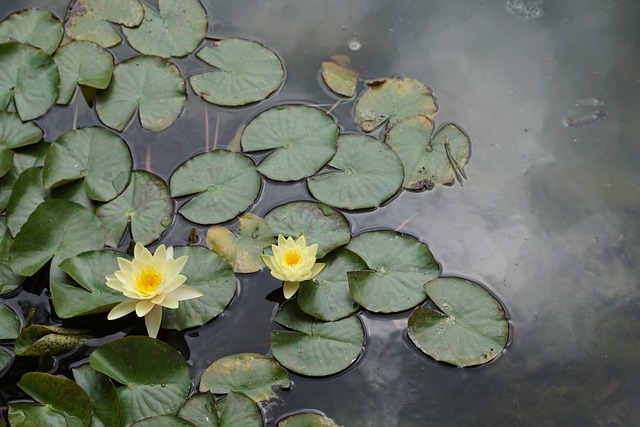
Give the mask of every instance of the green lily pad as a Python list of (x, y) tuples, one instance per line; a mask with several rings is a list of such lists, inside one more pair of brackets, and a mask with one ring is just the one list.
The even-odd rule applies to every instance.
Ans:
[(15, 41), (31, 45), (46, 51), (50, 54), (54, 52), (58, 46), (64, 33), (63, 26), (60, 20), (53, 16), (51, 12), (44, 10), (35, 8), (31, 8), (11, 15), (0, 23), (0, 43), (4, 43), (10, 41)]
[(27, 169), (19, 176), (14, 185), (9, 201), (7, 205), (6, 214), (7, 225), (14, 237), (18, 233), (31, 214), (39, 205), (45, 201), (45, 195), (43, 187), (43, 171), (41, 166)]
[(171, 196), (176, 197), (195, 195), (178, 210), (186, 219), (199, 224), (214, 224), (228, 221), (244, 211), (255, 202), (260, 190), (261, 181), (252, 160), (242, 154), (223, 150), (217, 150), (198, 155), (183, 163), (173, 174), (170, 181)]
[(7, 352), (2, 348), (0, 346), (0, 372), (1, 372), (10, 364), (12, 359), (12, 355)]
[(0, 303), (0, 340), (13, 339), (17, 338), (20, 332), (20, 323), (18, 318), (15, 312), (11, 308), (4, 304)]
[(94, 369), (107, 375), (124, 386), (116, 388), (122, 408), (121, 425), (129, 425), (142, 419), (157, 415), (176, 414), (186, 401), (190, 388), (190, 380), (189, 367), (183, 357), (171, 346), (159, 340), (142, 336), (131, 336), (114, 340), (99, 347), (89, 357), (90, 364)]
[(9, 262), (10, 254), (10, 250), (13, 243), (13, 239), (6, 224), (6, 219), (4, 216), (0, 216), (0, 295), (10, 292), (17, 288), (26, 278), (15, 274), (10, 267)]
[(240, 106), (265, 99), (280, 86), (284, 78), (284, 70), (280, 59), (270, 50), (261, 44), (253, 41), (233, 38), (217, 41), (215, 47), (205, 47), (197, 53), (197, 57), (219, 70), (191, 76), (190, 82), (195, 92), (207, 101), (216, 104), (226, 106)]
[(364, 131), (369, 132), (375, 129), (383, 123), (388, 120), (388, 127), (392, 127), (403, 118), (414, 115), (421, 115), (432, 118), (438, 108), (429, 88), (418, 81), (411, 79), (388, 79), (381, 83), (377, 82), (363, 93), (356, 105), (355, 114), (358, 122)]
[(391, 148), (372, 137), (354, 134), (340, 136), (338, 140), (338, 150), (328, 165), (335, 170), (308, 178), (308, 187), (311, 193), (317, 200), (339, 208), (351, 210), (377, 207), (389, 199), (401, 188), (403, 180), (403, 167), (398, 157)]
[(440, 128), (432, 138), (430, 137), (433, 125), (430, 119), (423, 116), (412, 116), (401, 121), (389, 130), (386, 139), (387, 144), (397, 153), (403, 163), (405, 172), (403, 186), (408, 189), (417, 190), (432, 188), (436, 184), (451, 184), (457, 177), (460, 181), (464, 175), (463, 169), (468, 161), (470, 154), (470, 147), (469, 138), (460, 128), (453, 124), (447, 124)]
[(60, 268), (73, 279), (68, 284), (55, 280), (51, 281), (51, 296), (53, 305), (58, 316), (64, 319), (82, 315), (108, 311), (116, 304), (122, 302), (125, 298), (121, 293), (106, 286), (105, 275), (113, 273), (119, 269), (117, 259), (119, 257), (130, 259), (128, 255), (119, 252), (106, 250), (99, 250), (81, 253), (60, 263)]
[(16, 236), (11, 250), (9, 263), (13, 271), (19, 275), (30, 276), (40, 269), (46, 262), (53, 258), (53, 264), (57, 265), (64, 260), (82, 252), (104, 248), (104, 234), (100, 222), (91, 211), (75, 203), (61, 200), (49, 200), (39, 205), (26, 222)]
[(203, 392), (209, 391), (215, 394), (226, 394), (231, 391), (242, 392), (256, 402), (269, 400), (278, 397), (271, 388), (275, 386), (287, 388), (292, 385), (287, 371), (275, 360), (260, 354), (250, 353), (243, 353), (228, 356), (218, 359), (205, 370), (200, 380), (199, 391)]
[(309, 281), (302, 282), (297, 295), (297, 302), (302, 311), (318, 319), (326, 321), (335, 321), (346, 317), (358, 311), (360, 307), (351, 297), (347, 275), (348, 271), (368, 270), (366, 263), (356, 254), (343, 248), (339, 248), (320, 260), (327, 265), (316, 277)]
[(87, 334), (87, 330), (74, 329), (55, 326), (37, 325), (31, 325), (22, 330), (14, 343), (14, 350), (17, 356), (39, 356), (47, 352), (53, 355), (63, 354), (72, 350), (87, 339), (93, 337)]
[(115, 46), (121, 42), (121, 37), (112, 25), (111, 22), (128, 26), (138, 26), (144, 17), (144, 9), (138, 0), (111, 0), (107, 2), (100, 0), (76, 0), (71, 3), (68, 19), (67, 35), (73, 39), (93, 42), (105, 48)]
[(218, 418), (216, 407), (215, 400), (212, 394), (207, 392), (208, 393), (198, 393), (191, 396), (177, 414), (179, 417), (190, 422), (197, 427), (219, 427)]
[(400, 312), (411, 308), (423, 302), (427, 298), (422, 285), (437, 277), (439, 273), (439, 266), (427, 246), (414, 237), (387, 230), (364, 233), (353, 238), (346, 248), (359, 255), (368, 264), (369, 270), (353, 271), (348, 273), (348, 278), (350, 290), (353, 299), (369, 311), (387, 313)]
[(309, 412), (304, 412), (288, 416), (277, 423), (277, 427), (339, 427), (341, 426), (331, 419), (323, 415)]
[(350, 58), (345, 55), (335, 55), (330, 58), (335, 62), (327, 61), (322, 62), (322, 70), (321, 75), (326, 85), (336, 94), (350, 98), (355, 95), (356, 87), (358, 80), (358, 73), (350, 68)]
[(110, 83), (114, 66), (113, 57), (108, 51), (91, 42), (83, 41), (72, 41), (59, 48), (55, 53), (53, 58), (58, 68), (60, 76), (59, 94), (56, 103), (61, 104), (67, 104), (76, 90), (77, 85), (100, 89), (105, 89)]
[(17, 114), (1, 111), (0, 112), (0, 176), (4, 176), (11, 168), (13, 164), (14, 153), (12, 149), (29, 145), (39, 142), (45, 133), (35, 123), (31, 122), (23, 123)]
[(43, 176), (45, 188), (52, 188), (77, 179), (83, 179), (89, 196), (94, 200), (103, 202), (111, 200), (121, 193), (128, 184), (131, 173), (132, 157), (126, 142), (117, 135), (105, 129), (98, 127), (88, 127), (67, 132), (58, 138), (55, 143), (51, 144), (46, 157)]
[(275, 317), (274, 321), (290, 330), (277, 330), (271, 331), (271, 346), (273, 355), (283, 366), (292, 371), (306, 376), (326, 376), (341, 372), (355, 362), (364, 347), (364, 331), (361, 323), (357, 316), (353, 315), (334, 322), (325, 322), (314, 318), (302, 312), (296, 303), (291, 300), (285, 303)]
[(14, 152), (13, 159), (13, 166), (4, 176), (0, 177), (0, 211), (4, 210), (12, 193), (12, 187), (19, 176), (25, 169), (36, 166), (43, 166), (45, 156), (50, 144), (43, 141), (26, 147), (23, 147), (11, 150)]
[(477, 283), (459, 278), (447, 277), (433, 280), (425, 285), (426, 292), (439, 311), (423, 306), (415, 308), (408, 321), (408, 334), (413, 343), (423, 352), (436, 360), (463, 367), (486, 363), (498, 356), (507, 344), (509, 327), (504, 310), (501, 305), (490, 293)]
[(207, 19), (206, 12), (198, 0), (182, 0), (178, 2), (173, 0), (157, 0), (158, 12), (144, 3), (144, 18), (139, 26), (122, 29), (129, 43), (132, 47), (143, 54), (154, 55), (166, 58), (174, 56), (181, 57), (191, 53), (205, 37), (207, 29)]
[(194, 424), (177, 416), (173, 415), (162, 415), (158, 416), (154, 416), (147, 418), (143, 419), (132, 424), (131, 427), (195, 427)]
[(178, 68), (169, 61), (154, 56), (137, 56), (122, 62), (115, 67), (112, 80), (108, 88), (97, 95), (96, 110), (100, 119), (105, 125), (121, 131), (138, 110), (140, 121), (144, 129), (155, 132), (163, 130), (175, 122), (181, 113), (186, 99), (185, 84)]
[(9, 405), (9, 421), (12, 426), (60, 426), (58, 425), (77, 427), (89, 425), (92, 411), (90, 398), (83, 389), (71, 380), (45, 373), (35, 372), (25, 373), (17, 384), (22, 389), (42, 405), (35, 405), (20, 403)]
[(141, 24), (144, 16), (144, 11), (143, 7), (138, 0), (110, 0), (106, 3), (104, 0), (80, 0), (81, 4), (84, 1), (88, 9), (94, 14), (101, 18), (110, 22), (122, 25), (126, 27), (135, 27)]
[(85, 10), (84, 12), (70, 15), (66, 32), (69, 37), (75, 40), (92, 42), (104, 48), (112, 47), (120, 43), (122, 40), (120, 36), (113, 26), (107, 21), (93, 13)]
[(303, 201), (298, 201), (284, 204), (273, 209), (264, 217), (275, 236), (281, 234), (286, 237), (297, 239), (303, 233), (308, 244), (318, 244), (316, 258), (321, 258), (334, 249), (348, 243), (351, 237), (349, 224), (345, 217), (338, 211), (326, 205), (320, 203)]
[(236, 427), (240, 426), (247, 427), (263, 427), (264, 425), (260, 410), (253, 400), (244, 394), (231, 391), (225, 399), (218, 404), (220, 410), (219, 427)]
[(302, 105), (289, 105), (270, 108), (253, 119), (246, 127), (242, 135), (241, 144), (244, 152), (255, 152), (275, 149), (258, 165), (258, 171), (270, 179), (277, 181), (295, 181), (312, 175), (320, 170), (335, 154), (339, 129), (331, 116), (319, 109)]
[(96, 208), (96, 214), (102, 223), (106, 232), (106, 245), (118, 247), (129, 224), (132, 238), (136, 242), (146, 245), (158, 239), (170, 224), (173, 216), (174, 208), (174, 203), (167, 185), (162, 179), (146, 171), (133, 171), (129, 185), (117, 198)]
[(200, 290), (204, 293), (202, 297), (181, 301), (177, 309), (163, 309), (162, 326), (164, 328), (181, 330), (203, 325), (222, 313), (226, 307), (232, 300), (236, 290), (237, 282), (233, 271), (227, 262), (223, 258), (203, 247), (197, 246), (187, 246), (185, 247), (174, 247), (174, 253), (175, 257), (187, 255), (189, 258), (182, 272), (187, 278), (186, 284)]
[(90, 210), (94, 210), (95, 206), (94, 202), (92, 201), (87, 192), (84, 180), (78, 180), (53, 188), (49, 192), (49, 199), (60, 199), (70, 201), (78, 204)]
[(59, 74), (56, 64), (48, 53), (39, 49), (25, 44), (12, 42), (0, 44), (0, 110), (7, 110), (12, 100), (20, 117), (23, 121), (31, 120), (43, 115), (53, 106), (58, 95)]
[(93, 369), (88, 363), (72, 370), (75, 381), (86, 392), (90, 399), (93, 412), (92, 421), (91, 425), (98, 426), (111, 426), (115, 427), (120, 425), (121, 407), (117, 394), (116, 388), (107, 376)]
[(211, 226), (207, 232), (206, 239), (207, 246), (213, 251), (224, 258), (232, 267), (234, 272), (239, 273), (249, 273), (259, 271), (265, 266), (260, 257), (264, 248), (270, 246), (273, 242), (273, 236), (268, 224), (264, 219), (251, 213), (247, 213), (239, 217), (240, 229), (237, 235), (223, 226)]

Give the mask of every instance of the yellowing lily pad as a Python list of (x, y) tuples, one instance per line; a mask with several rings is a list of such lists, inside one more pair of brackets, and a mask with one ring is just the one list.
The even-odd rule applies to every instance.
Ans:
[(234, 38), (217, 41), (215, 47), (205, 47), (197, 53), (197, 57), (219, 70), (191, 76), (190, 82), (195, 92), (209, 102), (225, 106), (240, 106), (265, 99), (281, 85), (284, 77), (284, 70), (280, 59), (270, 50), (257, 42)]
[(335, 55), (330, 58), (335, 62), (327, 61), (322, 62), (322, 70), (321, 74), (324, 82), (331, 90), (339, 95), (347, 97), (353, 97), (355, 94), (358, 77), (358, 73), (350, 68), (350, 58), (345, 55)]
[(39, 356), (47, 352), (53, 355), (58, 355), (70, 351), (87, 339), (92, 337), (87, 334), (87, 330), (74, 329), (55, 326), (39, 325), (31, 325), (22, 330), (14, 343), (14, 348), (16, 355), (23, 356)]
[(207, 232), (206, 238), (207, 246), (213, 251), (224, 258), (232, 267), (234, 272), (241, 273), (249, 273), (259, 271), (265, 266), (260, 257), (264, 248), (270, 246), (273, 242), (273, 236), (268, 224), (264, 219), (254, 214), (247, 213), (239, 217), (240, 229), (237, 235), (224, 226), (212, 226)]
[(44, 50), (50, 54), (55, 51), (62, 38), (64, 32), (62, 24), (60, 20), (53, 16), (51, 12), (44, 10), (35, 8), (31, 8), (11, 15), (0, 23), (0, 43), (4, 43), (10, 41), (15, 41), (27, 44)]
[(435, 102), (430, 89), (420, 82), (412, 79), (389, 79), (370, 87), (364, 92), (358, 101), (355, 111), (357, 121), (365, 132), (369, 132), (375, 129), (387, 120), (389, 129), (403, 118), (414, 115), (421, 115), (432, 118), (437, 109)]
[(470, 366), (486, 363), (498, 356), (507, 344), (509, 327), (504, 310), (501, 305), (490, 293), (477, 283), (460, 278), (446, 277), (436, 279), (424, 285), (426, 292), (435, 305), (437, 310), (422, 306), (416, 308), (408, 320), (408, 333), (411, 340), (421, 351), (437, 360), (457, 366)]
[(431, 189), (435, 185), (452, 184), (456, 178), (461, 182), (465, 175), (464, 168), (468, 161), (470, 154), (470, 145), (468, 136), (455, 124), (447, 124), (443, 126), (431, 138), (431, 133), (433, 125), (429, 118), (422, 116), (411, 116), (399, 122), (388, 131), (386, 141), (400, 157), (404, 167), (404, 177), (403, 186), (408, 189), (415, 190)]

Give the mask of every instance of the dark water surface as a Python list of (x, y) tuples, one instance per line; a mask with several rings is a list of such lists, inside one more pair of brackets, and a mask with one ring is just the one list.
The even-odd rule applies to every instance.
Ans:
[[(423, 193), (403, 192), (383, 208), (368, 212), (347, 214), (354, 235), (370, 229), (399, 229), (427, 243), (447, 275), (460, 275), (480, 282), (500, 298), (510, 314), (514, 339), (503, 355), (488, 365), (471, 369), (454, 369), (430, 360), (413, 347), (406, 336), (407, 313), (389, 317), (361, 313), (368, 335), (362, 358), (345, 372), (322, 380), (292, 375), (294, 387), (263, 407), (270, 426), (285, 414), (307, 408), (321, 411), (345, 426), (623, 426), (634, 425), (640, 417), (640, 369), (640, 312), (638, 260), (640, 256), (640, 57), (640, 2), (633, 0), (520, 1), (262, 0), (202, 0), (210, 17), (209, 35), (246, 37), (264, 42), (282, 57), (288, 74), (283, 89), (264, 103), (235, 111), (206, 105), (191, 92), (184, 114), (174, 126), (155, 135), (130, 124), (122, 134), (132, 147), (137, 168), (144, 168), (147, 146), (151, 151), (151, 170), (166, 178), (185, 160), (205, 150), (207, 113), (211, 148), (218, 122), (217, 148), (226, 146), (241, 125), (273, 104), (295, 101), (330, 106), (336, 100), (321, 87), (318, 77), (321, 62), (333, 54), (348, 54), (364, 80), (398, 75), (418, 79), (432, 88), (439, 106), (435, 123), (457, 122), (472, 138), (472, 154), (465, 184)], [(222, 316), (197, 330), (160, 335), (189, 356), (194, 382), (210, 363), (222, 356), (242, 352), (268, 353), (275, 303), (265, 298), (280, 285), (266, 273), (240, 276), (238, 295)], [(250, 211), (262, 215), (283, 202), (310, 198), (303, 184), (283, 185), (265, 182), (262, 197)], [(39, 121), (50, 141), (71, 128), (74, 106), (58, 108)], [(25, 7), (40, 6), (64, 15), (66, 1), (24, 1), (0, 2), (0, 17)], [(191, 224), (178, 217), (161, 241), (170, 244), (185, 244)], [(582, 117), (599, 108), (608, 111), (607, 119), (580, 127), (563, 126), (563, 119)], [(356, 130), (352, 102), (344, 102), (333, 113), (344, 130)], [(80, 104), (78, 126), (99, 124), (93, 111)], [(8, 301), (13, 307), (43, 300), (25, 292)], [(175, 60), (186, 76), (202, 66), (190, 60)], [(1, 392), (3, 402), (18, 395), (14, 386)], [(134, 55), (128, 48), (114, 49), (120, 59)]]

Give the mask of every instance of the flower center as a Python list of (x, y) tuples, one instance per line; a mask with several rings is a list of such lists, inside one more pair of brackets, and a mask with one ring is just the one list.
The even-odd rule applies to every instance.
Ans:
[(145, 295), (149, 295), (156, 291), (158, 287), (162, 281), (162, 276), (154, 268), (147, 270), (142, 270), (140, 276), (136, 279), (135, 283), (137, 290), (141, 293)]
[(287, 267), (293, 267), (297, 265), (301, 262), (302, 258), (302, 256), (300, 252), (295, 250), (289, 250), (291, 251), (287, 251), (284, 255), (284, 262)]

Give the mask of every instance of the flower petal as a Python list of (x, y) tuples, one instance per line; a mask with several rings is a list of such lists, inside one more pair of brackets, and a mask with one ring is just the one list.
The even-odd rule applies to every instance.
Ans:
[(127, 271), (131, 271), (132, 264), (131, 261), (121, 257), (118, 257), (117, 259), (118, 265), (121, 270)]
[(178, 301), (186, 300), (200, 297), (204, 295), (204, 293), (198, 289), (187, 285), (182, 285), (166, 296), (175, 296)]
[(311, 269), (311, 278), (315, 277), (319, 272), (323, 270), (323, 268), (327, 265), (324, 263), (316, 263)]
[(295, 243), (302, 248), (306, 248), (307, 247), (306, 240), (304, 234), (302, 234), (296, 241)]
[(155, 306), (155, 304), (150, 300), (139, 300), (135, 308), (136, 313), (139, 317), (143, 317), (147, 315)]
[(149, 337), (156, 338), (159, 330), (162, 318), (162, 308), (158, 305), (154, 305), (152, 310), (145, 316), (145, 323)]
[(117, 291), (122, 292), (123, 288), (123, 284), (114, 274), (110, 274), (106, 276), (105, 277), (106, 281), (105, 283), (108, 287)]
[(179, 306), (179, 301), (178, 299), (175, 295), (171, 294), (166, 294), (164, 299), (162, 303), (160, 305), (167, 308), (173, 309), (177, 309)]
[(283, 292), (286, 299), (290, 299), (298, 290), (300, 286), (300, 282), (295, 282), (285, 281), (283, 285)]
[(139, 302), (136, 300), (126, 300), (113, 307), (109, 313), (107, 317), (108, 320), (114, 320), (124, 316), (130, 313), (135, 310), (136, 304)]
[(269, 255), (263, 254), (262, 253), (261, 258), (262, 260), (267, 267), (271, 270), (273, 270), (275, 267), (273, 260), (274, 257)]

